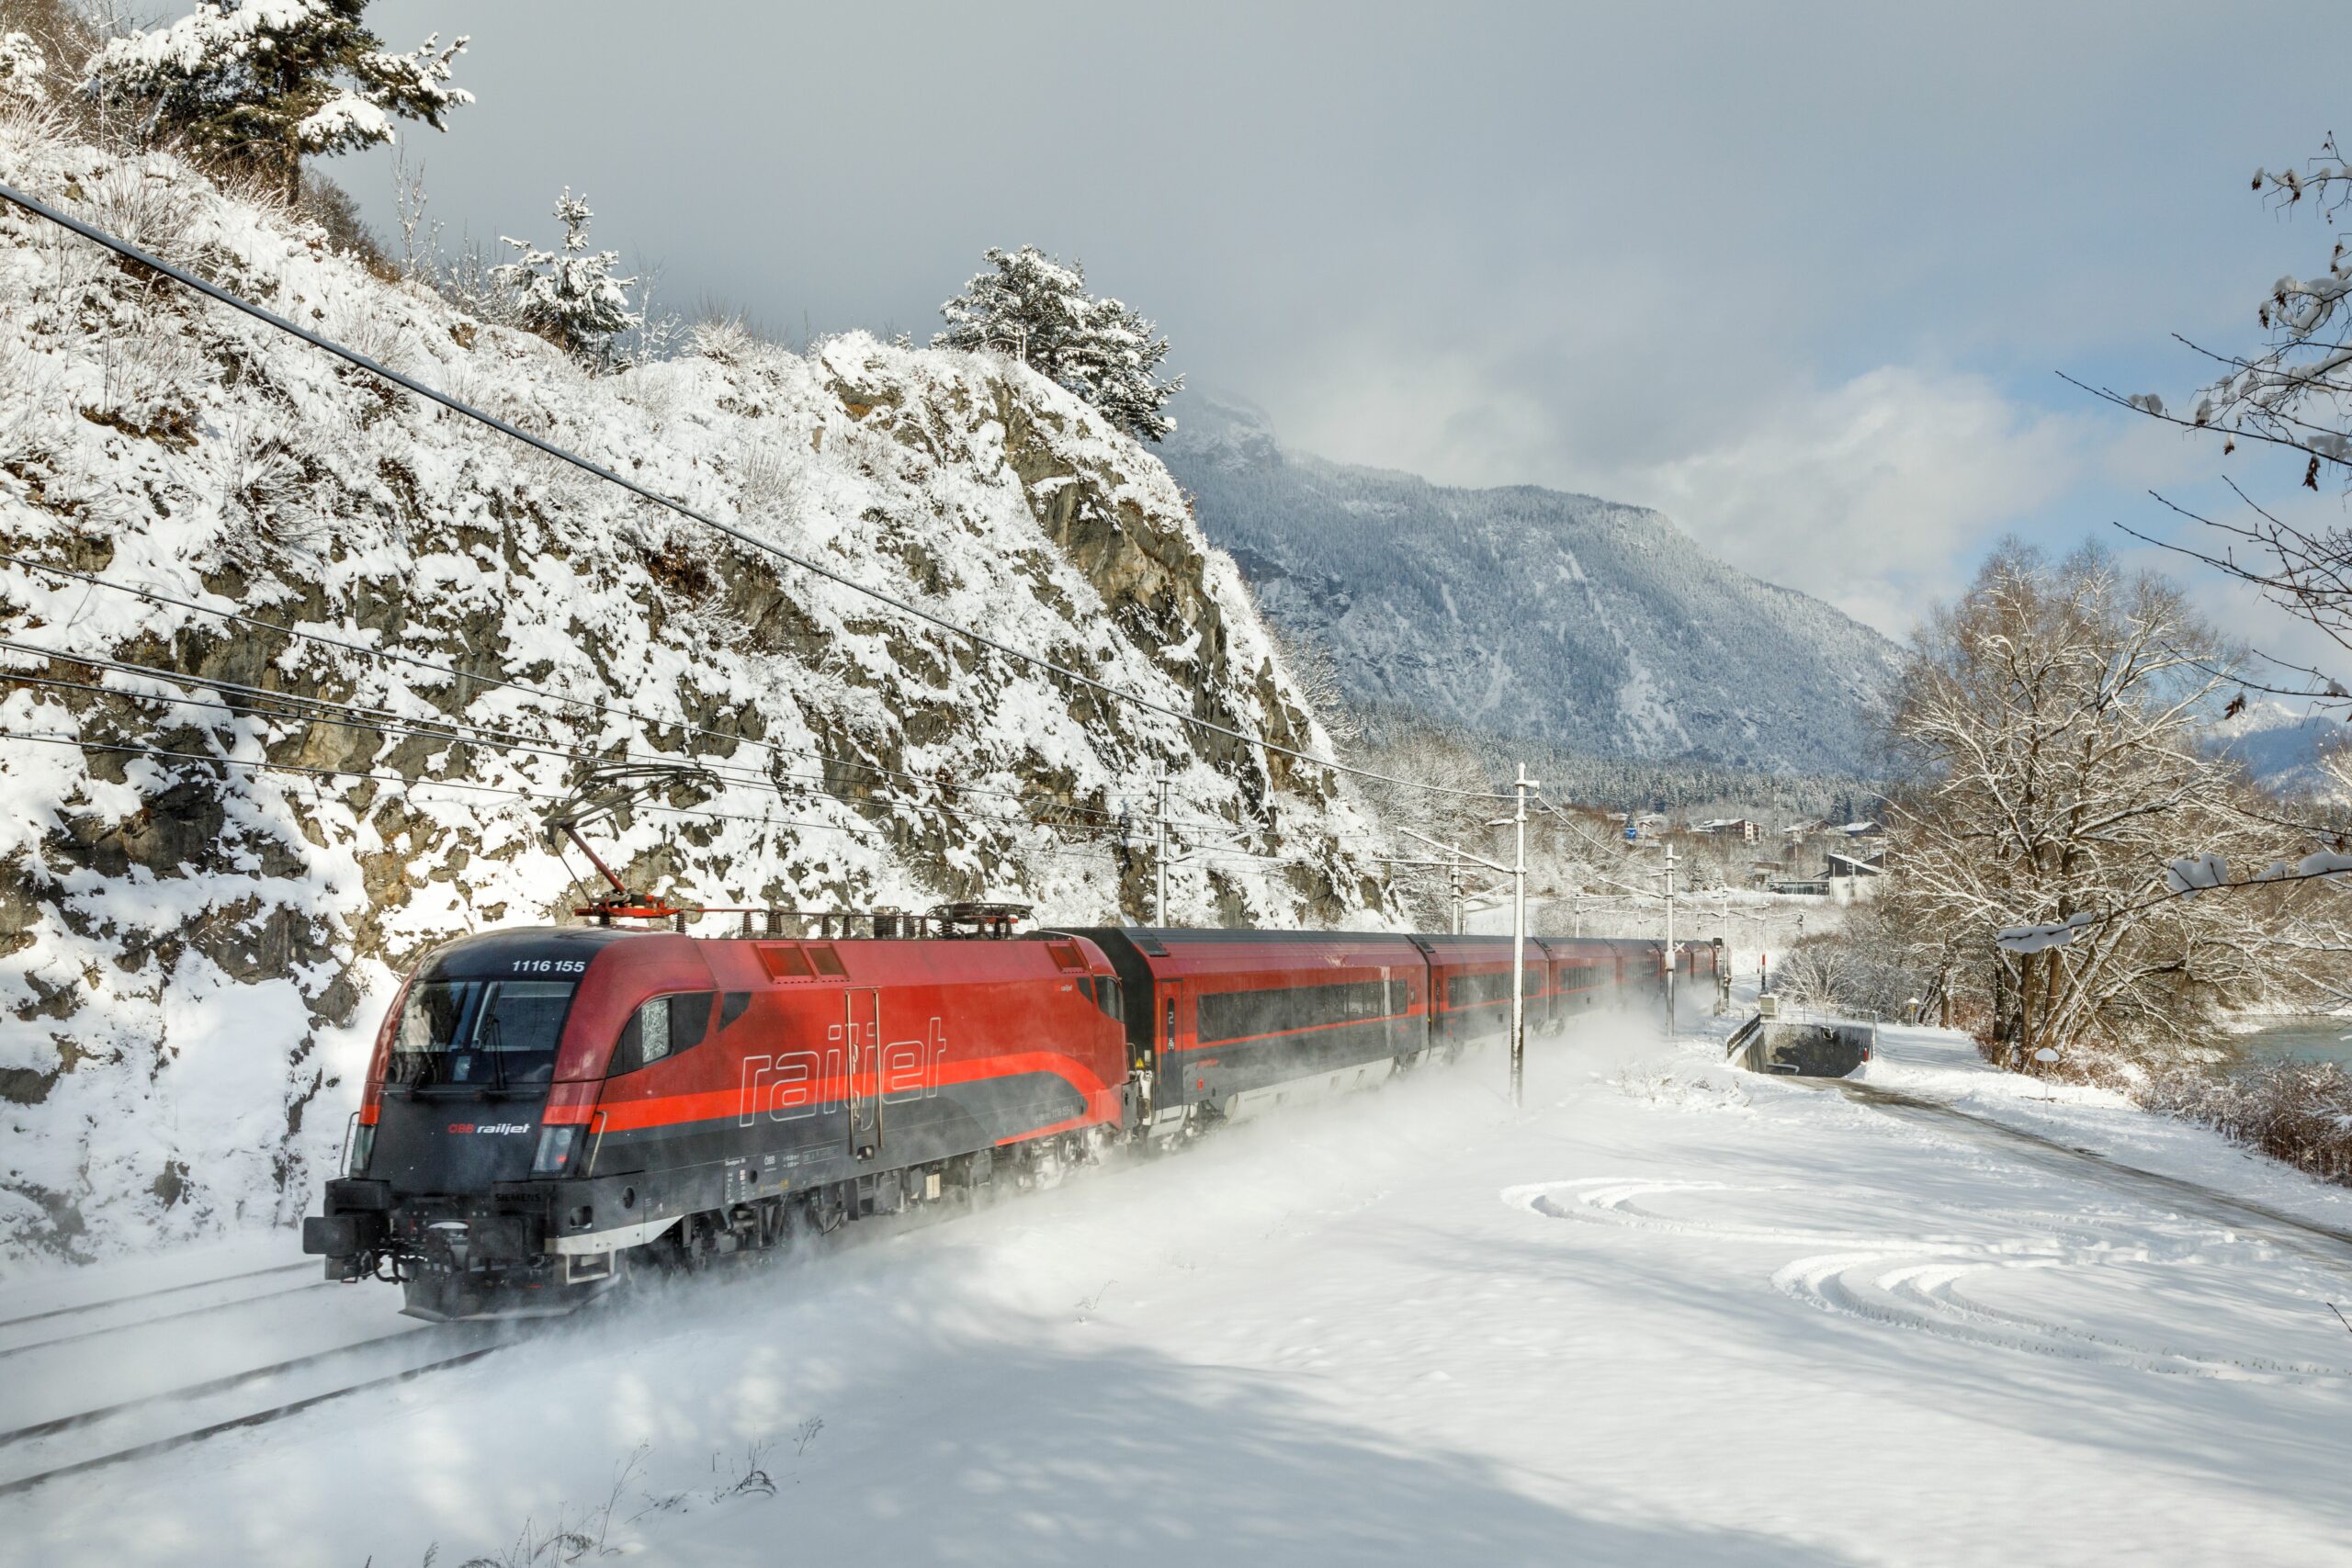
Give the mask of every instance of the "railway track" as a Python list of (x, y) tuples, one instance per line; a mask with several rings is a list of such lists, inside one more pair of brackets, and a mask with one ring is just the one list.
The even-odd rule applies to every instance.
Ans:
[[(482, 1359), (502, 1348), (503, 1340), (476, 1344), (389, 1371), (332, 1385), (256, 1408), (250, 1408), (119, 1446), (112, 1438), (89, 1450), (64, 1455), (45, 1451), (51, 1443), (170, 1405), (200, 1403), (207, 1397), (284, 1377), (345, 1355), (368, 1349), (389, 1339), (409, 1340), (429, 1337), (421, 1331), (387, 1336), (337, 1351), (323, 1352), (185, 1388), (129, 1400), (106, 1408), (41, 1423), (0, 1435), (0, 1496), (16, 1494), (67, 1476), (159, 1454), (232, 1431), (265, 1425), (351, 1394), (401, 1383)], [(33, 1468), (16, 1469), (8, 1462), (21, 1454), (31, 1456)]]
[(22, 1492), (56, 1479), (194, 1444), (220, 1434), (273, 1422), (345, 1395), (391, 1385), (481, 1359), (512, 1338), (497, 1325), (386, 1325), (388, 1300), (375, 1292), (317, 1294), (325, 1284), (314, 1260), (245, 1267), (62, 1304), (40, 1303), (0, 1320), (0, 1496)]
[[(261, 1292), (227, 1301), (207, 1303), (76, 1330), (0, 1348), (0, 1361), (59, 1346), (141, 1330), (189, 1318), (235, 1312), (258, 1303), (326, 1287), (331, 1281), (314, 1278), (288, 1289)], [(97, 1307), (81, 1310), (96, 1313), (137, 1298), (119, 1298)], [(61, 1313), (36, 1314), (41, 1317), (66, 1315), (78, 1309), (61, 1309)], [(303, 1272), (315, 1272), (306, 1266)]]
[[(519, 1340), (532, 1326), (522, 1323), (417, 1325), (379, 1333), (391, 1303), (389, 1292), (359, 1288), (317, 1299), (316, 1262), (307, 1259), (119, 1294), (91, 1303), (44, 1309), (0, 1320), (0, 1337), (15, 1329), (93, 1314), (129, 1314), (121, 1319), (0, 1347), (0, 1496), (13, 1495), (66, 1477), (147, 1458), (292, 1416), (346, 1395), (389, 1387), (475, 1362)], [(77, 1384), (72, 1404), (46, 1411), (18, 1409), (28, 1384), (74, 1379), (71, 1359), (104, 1356), (110, 1362), (134, 1354), (140, 1337), (166, 1334), (191, 1352), (222, 1339), (275, 1345), (322, 1317), (341, 1319), (342, 1336), (314, 1349), (248, 1360), (155, 1389), (131, 1372), (116, 1398)], [(898, 1215), (868, 1218), (815, 1238), (825, 1253), (842, 1253), (952, 1222), (971, 1211), (970, 1200), (912, 1206)], [(782, 1253), (753, 1253), (711, 1265), (715, 1272), (775, 1267), (786, 1260)], [(191, 1343), (179, 1335), (180, 1325), (207, 1317), (206, 1339)], [(254, 1283), (300, 1273), (315, 1277), (283, 1288), (245, 1289)], [(1157, 1151), (1113, 1156), (1108, 1168), (1130, 1168)], [(232, 1292), (232, 1300), (171, 1301), (218, 1290)], [(1017, 1190), (981, 1201), (1018, 1201)], [(164, 1312), (137, 1310), (160, 1302), (172, 1303)]]
[[(515, 1342), (536, 1324), (510, 1322), (417, 1325), (95, 1404), (85, 1404), (0, 1429), (0, 1496), (12, 1495), (69, 1476), (161, 1454), (234, 1431), (269, 1425), (347, 1395), (390, 1387), (477, 1361)], [(28, 1357), (43, 1350), (60, 1356), (111, 1335), (132, 1335), (204, 1314), (222, 1314), (240, 1308), (293, 1310), (286, 1299), (306, 1294), (310, 1284), (17, 1346)], [(969, 1210), (959, 1204), (931, 1206), (881, 1221), (868, 1220), (820, 1238), (826, 1251), (842, 1251), (951, 1221)], [(23, 1315), (18, 1324), (136, 1302), (218, 1280), (140, 1292), (78, 1308)], [(349, 1299), (379, 1325), (390, 1299), (379, 1292), (355, 1288)], [(716, 1265), (719, 1271), (775, 1265), (775, 1255), (755, 1254)], [(243, 1280), (287, 1270), (268, 1269), (224, 1278)], [(7, 1419), (6, 1397), (0, 1395), (0, 1420)]]
[(277, 1265), (200, 1280), (186, 1281), (131, 1292), (90, 1303), (63, 1305), (0, 1320), (0, 1333), (24, 1325), (106, 1309), (158, 1297), (191, 1292), (267, 1276), (304, 1273), (315, 1276), (320, 1272), (315, 1263), (308, 1259), (299, 1262)]
[[(0, 1330), (68, 1323), (88, 1314), (130, 1314), (122, 1319), (0, 1348), (0, 1497), (17, 1494), (74, 1475), (150, 1458), (235, 1431), (265, 1426), (338, 1399), (396, 1385), (475, 1362), (517, 1341), (530, 1327), (517, 1323), (414, 1325), (380, 1332), (393, 1300), (390, 1292), (361, 1288), (315, 1300), (317, 1264), (307, 1260), (111, 1296), (98, 1301), (17, 1314), (0, 1323)], [(327, 1344), (292, 1355), (252, 1356), (219, 1371), (201, 1363), (161, 1389), (131, 1371), (110, 1399), (104, 1382), (87, 1385), (85, 1372), (130, 1358), (161, 1335), (196, 1353), (226, 1342), (263, 1348), (300, 1335), (320, 1316), (340, 1319)], [(821, 1238), (826, 1251), (838, 1251), (950, 1221), (967, 1210), (958, 1204), (929, 1206), (879, 1223), (870, 1219)], [(295, 1272), (314, 1276), (290, 1288), (251, 1290), (232, 1300), (182, 1302), (209, 1291), (241, 1289)], [(718, 1266), (723, 1271), (780, 1261), (760, 1253)], [(182, 1331), (190, 1319), (206, 1319), (204, 1338), (190, 1342)], [(48, 1409), (36, 1406), (43, 1393), (71, 1389)], [(170, 1310), (141, 1313), (159, 1302)]]

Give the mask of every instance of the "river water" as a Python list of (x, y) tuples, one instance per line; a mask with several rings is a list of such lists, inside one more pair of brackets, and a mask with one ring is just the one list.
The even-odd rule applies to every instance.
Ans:
[(2308, 1017), (2280, 1020), (2256, 1032), (2236, 1036), (2233, 1039), (2247, 1064), (2282, 1060), (2331, 1062), (2352, 1072), (2352, 1017)]

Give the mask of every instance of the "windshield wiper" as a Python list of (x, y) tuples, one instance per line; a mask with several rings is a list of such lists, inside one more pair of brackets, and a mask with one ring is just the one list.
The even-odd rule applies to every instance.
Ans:
[[(493, 1080), (492, 1085), (494, 1092), (503, 1093), (507, 1087), (502, 1026), (494, 1012), (485, 1018), (477, 1032), (477, 1053), (486, 1048), (492, 1057)], [(486, 1031), (486, 1044), (481, 1039)]]

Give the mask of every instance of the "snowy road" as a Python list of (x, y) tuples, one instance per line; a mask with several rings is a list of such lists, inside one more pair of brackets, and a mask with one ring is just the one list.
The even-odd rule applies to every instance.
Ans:
[[(2131, 1175), (2125, 1167), (2190, 1179), (2316, 1226), (2352, 1230), (2352, 1201), (2197, 1133), (2079, 1094), (2042, 1102), (1928, 1034), (1894, 1036), (1870, 1079), (2102, 1154), (2100, 1164), (1928, 1112), (1730, 1072), (1707, 1043), (1595, 1042), (1538, 1050), (1525, 1113), (1502, 1104), (1494, 1058), (1238, 1127), (1186, 1156), (1104, 1171), (994, 1210), (568, 1324), (468, 1366), (0, 1499), (0, 1534), (25, 1561), (403, 1564), (498, 1550), (561, 1518), (650, 1562), (1669, 1563), (2352, 1562), (2352, 1502), (2341, 1482), (2352, 1427), (2352, 1339), (2326, 1303), (2352, 1304), (2352, 1247)], [(0, 1321), (35, 1310), (40, 1279), (0, 1286)], [(341, 1312), (390, 1313), (388, 1295), (311, 1292)], [(775, 1494), (734, 1485), (754, 1444)], [(0, 1429), (26, 1393), (0, 1384)]]

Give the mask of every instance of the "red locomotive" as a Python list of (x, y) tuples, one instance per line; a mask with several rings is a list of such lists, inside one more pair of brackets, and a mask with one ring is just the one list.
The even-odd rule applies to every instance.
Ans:
[[(690, 1265), (713, 1254), (772, 1247), (797, 1225), (820, 1229), (1097, 1152), (1114, 1140), (1188, 1134), (1221, 1119), (1250, 1091), (1362, 1069), (1400, 1067), (1507, 1028), (1511, 954), (1507, 938), (1114, 928), (1029, 931), (1021, 940), (707, 938), (602, 927), (520, 929), (463, 939), (429, 953), (397, 996), (377, 1040), (345, 1176), (327, 1183), (323, 1215), (305, 1221), (304, 1250), (325, 1257), (329, 1278), (398, 1280), (411, 1314), (441, 1320), (565, 1312), (619, 1277), (630, 1259)], [(1530, 1030), (1555, 1032), (1587, 1010), (1657, 996), (1664, 973), (1661, 943), (1546, 938), (1528, 942), (1524, 985)], [(1713, 949), (1686, 949), (1684, 968), (1712, 973)]]

